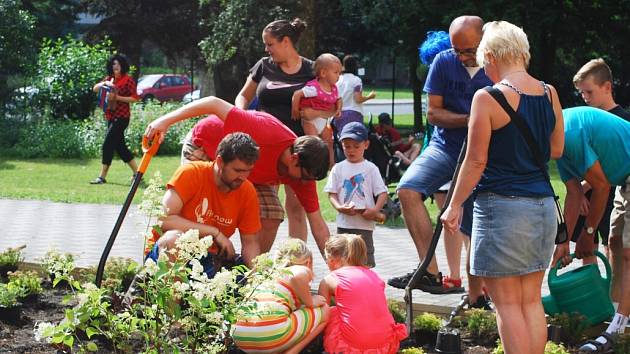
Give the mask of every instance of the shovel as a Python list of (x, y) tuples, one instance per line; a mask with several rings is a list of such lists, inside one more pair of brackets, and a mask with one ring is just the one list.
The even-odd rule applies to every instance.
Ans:
[(404, 298), (406, 305), (406, 324), (409, 332), (409, 334), (413, 333), (412, 292), (414, 286), (419, 281), (421, 276), (426, 270), (431, 260), (434, 256), (443, 226), (440, 220), (440, 218), (445, 211), (452, 198), (452, 197), (462, 163), (466, 154), (467, 140), (464, 140), (457, 162), (457, 164), (452, 179), (452, 181), (446, 196), (445, 201), (440, 211), (436, 225), (427, 253), (422, 262), (414, 272), (409, 282), (405, 288), (405, 294)]
[(143, 156), (137, 171), (134, 176), (133, 181), (125, 201), (100, 259), (96, 275), (96, 286), (100, 288), (102, 281), (105, 264), (109, 254), (117, 236), (121, 226), (133, 199), (144, 174), (149, 164), (151, 159), (155, 154), (159, 147), (159, 143), (160, 135), (156, 134), (153, 139), (152, 143), (149, 146), (149, 141), (147, 137), (143, 137), (142, 144)]

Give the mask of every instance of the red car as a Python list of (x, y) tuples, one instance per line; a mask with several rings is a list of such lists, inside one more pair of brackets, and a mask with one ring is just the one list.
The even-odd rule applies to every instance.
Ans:
[(144, 102), (151, 99), (156, 99), (161, 102), (170, 100), (181, 101), (184, 96), (191, 91), (191, 86), (188, 77), (184, 75), (166, 74), (154, 74), (150, 75), (144, 75), (139, 78), (137, 85), (137, 93)]

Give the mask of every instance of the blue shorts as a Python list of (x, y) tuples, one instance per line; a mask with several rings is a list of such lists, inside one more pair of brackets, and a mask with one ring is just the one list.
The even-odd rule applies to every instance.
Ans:
[[(215, 258), (212, 254), (208, 253), (208, 255), (203, 257), (199, 260), (204, 269), (204, 273), (210, 278), (214, 277), (218, 270), (215, 265)], [(145, 262), (147, 259), (151, 259), (156, 262), (157, 262), (159, 254), (159, 248), (157, 242), (145, 258)], [(244, 262), (241, 256), (237, 254), (234, 261), (230, 262), (230, 264), (224, 266), (230, 267), (236, 265), (244, 265)]]
[[(423, 151), (418, 158), (415, 159), (405, 172), (397, 186), (397, 190), (404, 189), (410, 189), (422, 194), (423, 201), (429, 196), (437, 192), (443, 185), (452, 180), (457, 161), (448, 154), (437, 147), (430, 144)], [(460, 230), (466, 235), (471, 236), (473, 201), (472, 195), (463, 203), (463, 216)]]
[(556, 207), (553, 197), (543, 197), (539, 198), (504, 196), (488, 192), (477, 194), (474, 204), (474, 218), (471, 242), (470, 272), (474, 275), (485, 277), (494, 277), (517, 276), (539, 271), (544, 271), (549, 265), (554, 248), (557, 224), (556, 219)]

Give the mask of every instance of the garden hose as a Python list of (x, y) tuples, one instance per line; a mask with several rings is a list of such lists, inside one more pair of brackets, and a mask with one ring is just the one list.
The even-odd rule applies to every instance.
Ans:
[(151, 159), (156, 153), (159, 147), (161, 135), (159, 134), (154, 135), (152, 143), (150, 145), (147, 137), (143, 137), (142, 144), (143, 156), (137, 171), (134, 176), (133, 181), (125, 201), (100, 259), (96, 275), (96, 286), (100, 288), (102, 280), (106, 261), (122, 224), (144, 174), (149, 164)]

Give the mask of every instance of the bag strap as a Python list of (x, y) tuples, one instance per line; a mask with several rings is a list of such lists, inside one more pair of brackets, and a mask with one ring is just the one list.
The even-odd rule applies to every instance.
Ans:
[(502, 92), (498, 89), (492, 86), (488, 86), (483, 89), (488, 92), (502, 107), (510, 117), (512, 122), (516, 125), (529, 147), (531, 153), (536, 164), (543, 173), (547, 181), (551, 184), (550, 177), (547, 170), (546, 165), (542, 159), (542, 154), (529, 127), (522, 116), (510, 106)]

